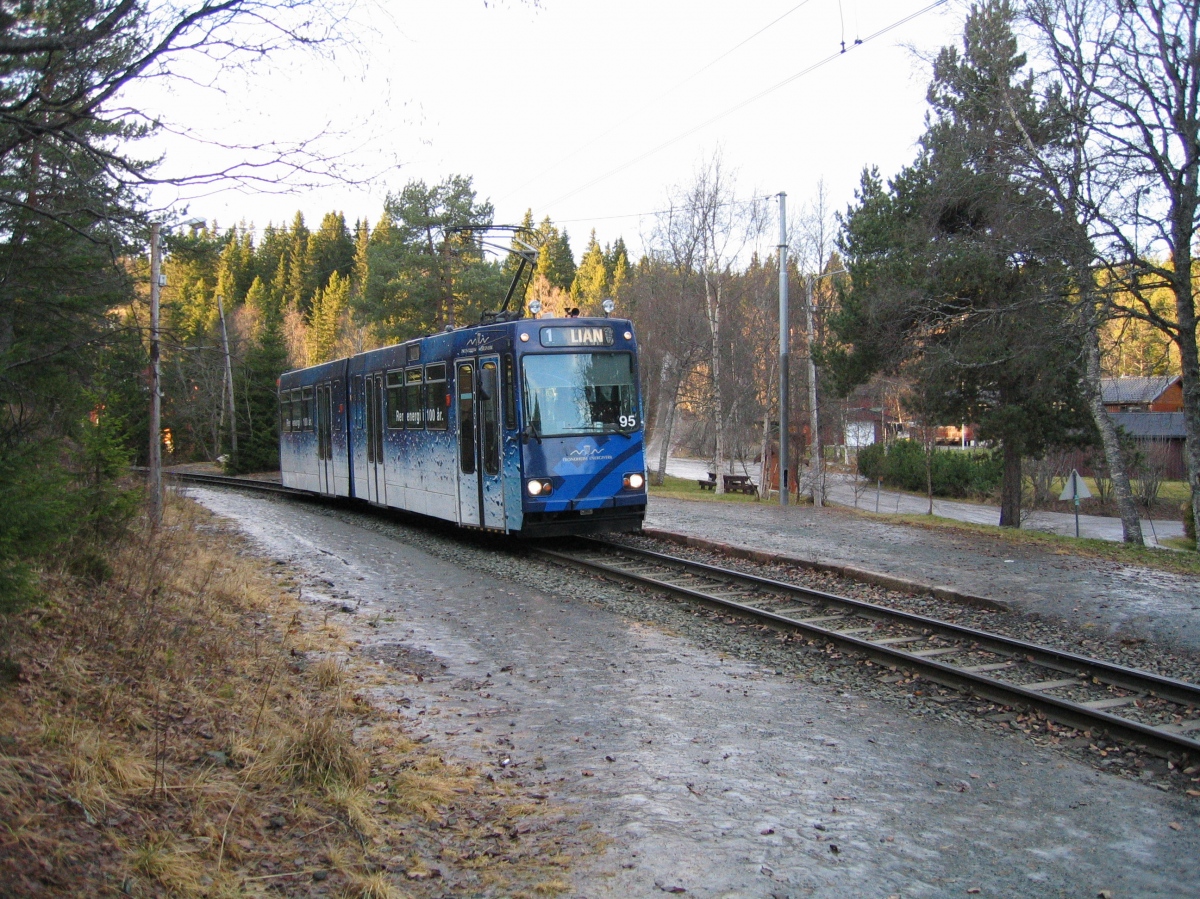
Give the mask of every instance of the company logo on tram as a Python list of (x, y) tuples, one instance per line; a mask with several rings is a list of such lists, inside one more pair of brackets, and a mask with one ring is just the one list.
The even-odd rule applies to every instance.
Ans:
[(613, 459), (611, 453), (607, 453), (599, 447), (595, 446), (581, 446), (569, 452), (566, 457), (566, 461), (577, 462), (598, 460), (600, 461)]

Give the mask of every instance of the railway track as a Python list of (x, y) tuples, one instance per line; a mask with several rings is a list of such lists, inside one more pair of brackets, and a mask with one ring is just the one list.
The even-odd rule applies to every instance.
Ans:
[[(554, 562), (690, 600), (779, 630), (795, 632), (858, 654), (890, 668), (913, 672), (930, 681), (1003, 704), (1037, 710), (1057, 723), (1084, 730), (1099, 731), (1159, 755), (1200, 759), (1200, 686), (1064, 651), (812, 589), (593, 538), (576, 538), (573, 549), (536, 547), (531, 553)], [(310, 499), (319, 496), (267, 481), (176, 471), (168, 476), (182, 482), (237, 488)]]
[(562, 564), (683, 598), (781, 630), (796, 632), (854, 652), (890, 668), (914, 672), (935, 683), (1004, 704), (1037, 710), (1057, 723), (1084, 730), (1099, 731), (1162, 756), (1200, 758), (1200, 686), (1095, 659), (845, 597), (597, 539), (578, 538), (574, 549), (535, 549), (536, 554)]
[(258, 492), (268, 493), (299, 498), (320, 499), (319, 494), (284, 486), (277, 482), (224, 475), (219, 475), (186, 471), (164, 471), (164, 480), (168, 482), (173, 481), (252, 490)]

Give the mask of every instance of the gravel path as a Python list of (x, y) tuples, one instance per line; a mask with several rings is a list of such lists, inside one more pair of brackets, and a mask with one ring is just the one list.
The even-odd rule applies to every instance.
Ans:
[[(866, 484), (852, 476), (830, 471), (827, 476), (826, 501), (843, 506), (893, 514), (925, 514), (929, 507), (926, 497)], [(935, 516), (994, 526), (999, 522), (999, 507), (988, 504), (935, 498), (933, 505)], [(1076, 517), (1069, 513), (1046, 511), (1026, 511), (1023, 516), (1023, 529), (1072, 536), (1076, 535)], [(1122, 524), (1117, 517), (1082, 514), (1078, 517), (1079, 537), (1118, 542), (1123, 540)], [(1147, 546), (1158, 546), (1161, 539), (1183, 537), (1182, 521), (1142, 518), (1143, 536)], [(669, 456), (666, 468), (667, 474), (689, 480), (706, 478), (711, 462)], [(760, 468), (756, 463), (749, 463), (744, 470), (756, 484), (761, 483)], [(742, 473), (742, 466), (734, 465), (734, 473)]]
[(878, 669), (814, 649), (807, 651), (753, 628), (717, 627), (695, 610), (462, 541), (450, 540), (389, 521), (226, 492), (197, 489), (189, 491), (215, 512), (235, 519), (266, 554), (293, 563), (306, 579), (305, 597), (323, 604), (382, 668), (404, 673), (376, 690), (375, 700), (399, 708), (446, 753), (491, 768), (496, 778), (574, 810), (578, 821), (606, 837), (606, 847), (574, 869), (573, 897), (650, 897), (681, 890), (698, 897), (828, 897), (1057, 896), (1171, 897), (1200, 894), (1198, 806), (1151, 770), (1144, 782), (1096, 770), (1049, 746), (1038, 746), (1019, 717), (971, 726), (978, 717), (959, 700), (916, 684), (881, 684)]
[(1200, 578), (1051, 552), (998, 539), (873, 521), (835, 507), (818, 510), (808, 506), (686, 501), (652, 497), (647, 511), (646, 526), (819, 563), (857, 567), (997, 600), (1020, 613), (1065, 621), (1080, 633), (1105, 634), (1132, 639), (1144, 638), (1182, 651), (1200, 652)]

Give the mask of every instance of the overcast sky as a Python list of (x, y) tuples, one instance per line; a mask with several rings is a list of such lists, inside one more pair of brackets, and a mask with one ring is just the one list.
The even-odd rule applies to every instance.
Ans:
[[(484, 0), (359, 0), (348, 27), (355, 39), (323, 57), (299, 50), (272, 58), (270, 66), (222, 80), (225, 93), (177, 84), (170, 97), (150, 92), (141, 101), (173, 121), (230, 144), (299, 138), (325, 130), (327, 149), (334, 148), (368, 186), (337, 185), (278, 196), (227, 191), (187, 199), (190, 213), (228, 225), (240, 221), (288, 223), (298, 208), (312, 227), (330, 209), (377, 222), (385, 195), (417, 177), (431, 183), (453, 174), (471, 175), (479, 195), (495, 203), (497, 222), (517, 222), (528, 208), (568, 229), (577, 258), (592, 228), (603, 244), (623, 235), (632, 252), (639, 255), (651, 212), (662, 208), (671, 189), (687, 183), (700, 163), (720, 151), (743, 196), (788, 193), (789, 211), (800, 211), (823, 178), (834, 209), (845, 209), (865, 165), (877, 165), (886, 177), (911, 160), (924, 122), (929, 57), (940, 45), (958, 43), (964, 9), (954, 0), (922, 13), (933, 0), (591, 0), (543, 0), (537, 5), (510, 0), (485, 5)], [(169, 171), (210, 168), (215, 152), (177, 141), (166, 141)], [(773, 228), (763, 243), (776, 243)]]

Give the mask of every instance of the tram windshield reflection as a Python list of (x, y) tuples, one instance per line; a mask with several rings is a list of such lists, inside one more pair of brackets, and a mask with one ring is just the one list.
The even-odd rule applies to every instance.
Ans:
[(561, 436), (587, 434), (627, 433), (639, 427), (632, 354), (626, 353), (574, 353), (566, 354), (523, 356), (522, 367), (526, 419), (537, 436)]

